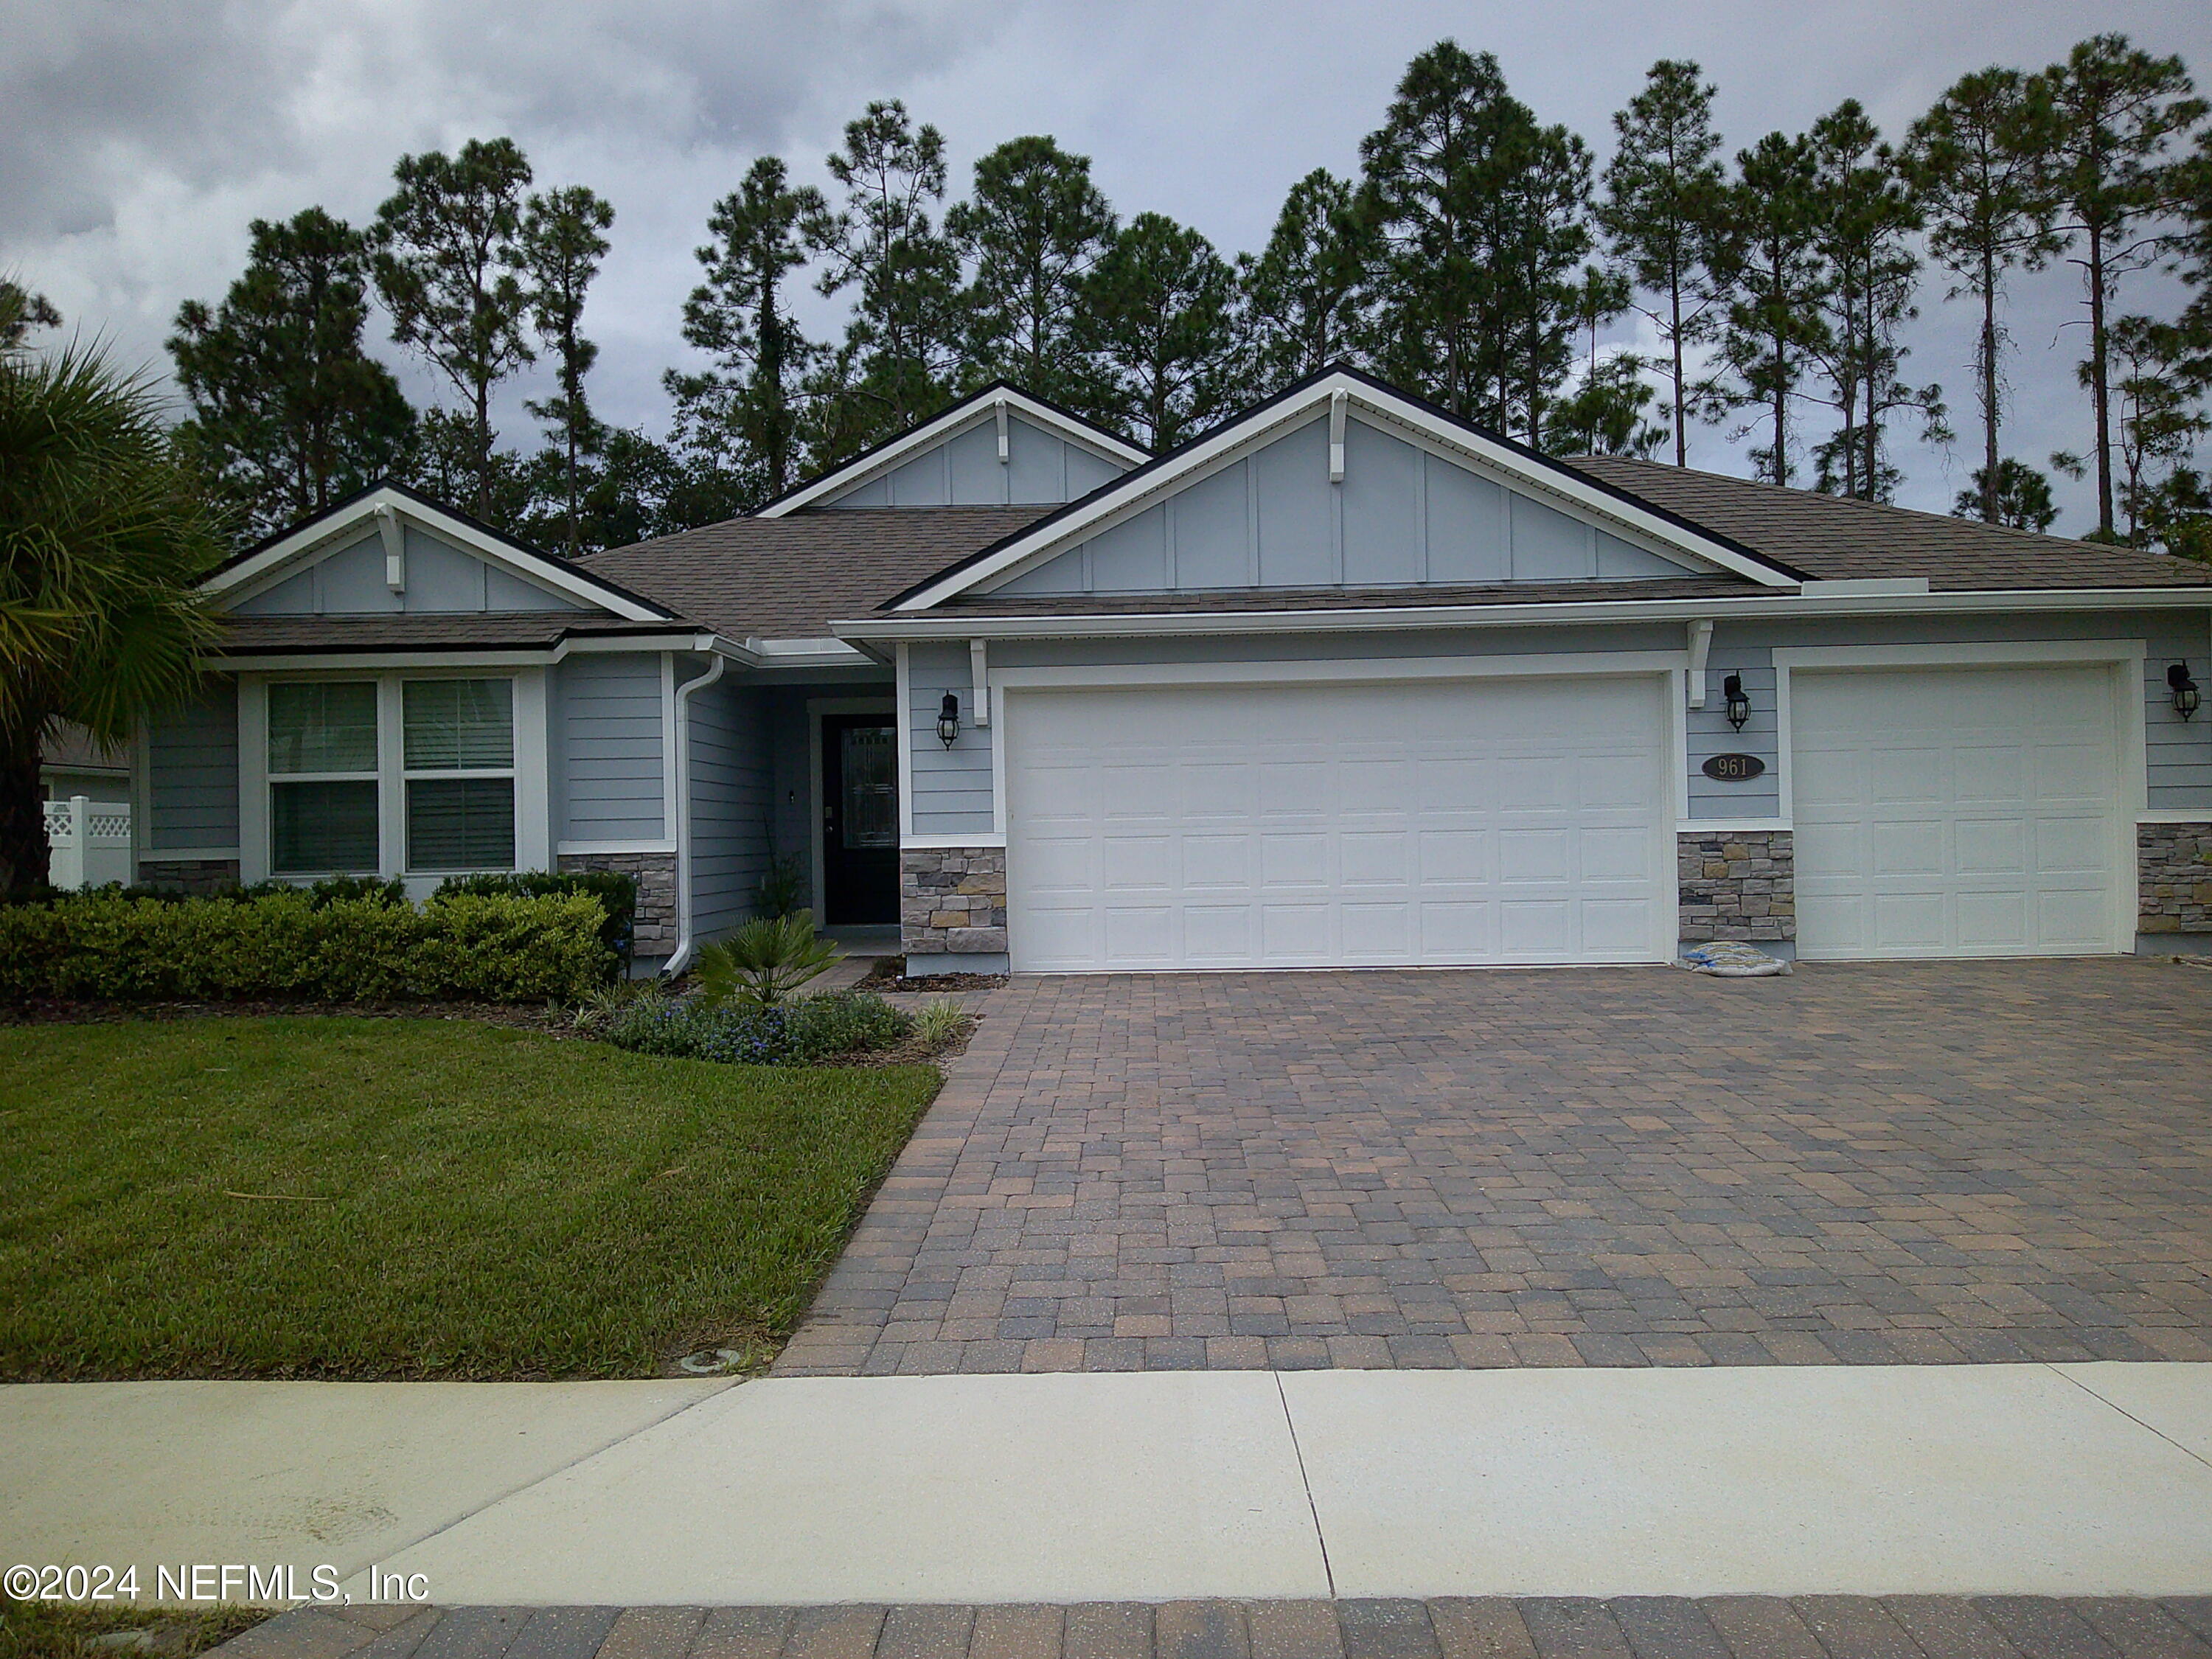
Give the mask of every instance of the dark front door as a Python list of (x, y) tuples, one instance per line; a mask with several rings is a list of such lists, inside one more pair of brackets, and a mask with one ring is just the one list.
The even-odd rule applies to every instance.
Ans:
[(898, 921), (897, 875), (899, 811), (894, 724), (881, 715), (824, 717), (822, 725), (823, 795), (824, 925), (890, 925)]

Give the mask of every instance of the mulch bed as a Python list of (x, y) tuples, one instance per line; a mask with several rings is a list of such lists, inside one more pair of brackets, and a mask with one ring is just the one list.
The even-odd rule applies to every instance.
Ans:
[(960, 973), (908, 976), (904, 974), (905, 959), (902, 955), (878, 958), (866, 976), (857, 982), (853, 989), (875, 993), (945, 993), (998, 988), (1009, 983), (1009, 975), (1000, 974)]

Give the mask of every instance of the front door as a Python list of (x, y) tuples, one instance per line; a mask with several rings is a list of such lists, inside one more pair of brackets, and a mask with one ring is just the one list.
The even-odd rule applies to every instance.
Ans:
[(823, 808), (823, 926), (891, 925), (898, 921), (897, 884), (899, 817), (895, 725), (881, 714), (824, 717), (822, 723)]

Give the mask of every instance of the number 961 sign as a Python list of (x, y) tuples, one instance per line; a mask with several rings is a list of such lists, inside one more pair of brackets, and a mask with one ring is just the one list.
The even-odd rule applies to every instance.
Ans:
[(1759, 756), (1740, 753), (1726, 753), (1713, 756), (1704, 762), (1702, 770), (1708, 778), (1721, 781), (1746, 781), (1759, 778), (1765, 769), (1765, 763)]

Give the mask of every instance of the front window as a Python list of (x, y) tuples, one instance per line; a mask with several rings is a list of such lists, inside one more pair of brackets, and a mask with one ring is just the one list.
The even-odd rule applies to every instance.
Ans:
[(376, 872), (386, 867), (380, 830), (386, 789), (401, 791), (406, 870), (428, 873), (514, 868), (516, 851), (514, 692), (510, 678), (400, 681), (395, 689), (401, 729), (396, 774), (385, 767), (379, 720), (391, 684), (374, 681), (271, 684), (267, 690), (271, 872), (295, 876)]
[(379, 867), (377, 685), (373, 682), (274, 684), (268, 689), (268, 725), (272, 869), (279, 875), (374, 872)]

